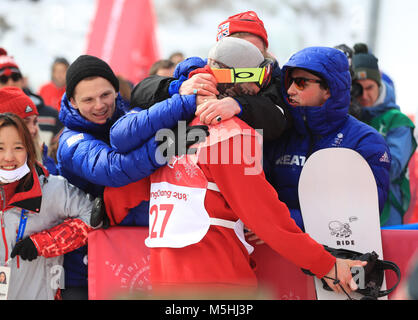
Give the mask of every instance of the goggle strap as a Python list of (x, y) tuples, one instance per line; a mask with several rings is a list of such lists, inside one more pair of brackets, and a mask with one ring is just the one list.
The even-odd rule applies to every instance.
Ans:
[(265, 74), (266, 70), (266, 67), (263, 67), (262, 74), (261, 74), (259, 82), (260, 86), (263, 84)]

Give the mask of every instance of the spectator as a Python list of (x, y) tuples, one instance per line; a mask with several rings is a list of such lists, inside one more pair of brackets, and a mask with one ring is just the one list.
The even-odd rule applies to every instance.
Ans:
[(176, 66), (176, 65), (186, 59), (183, 53), (179, 51), (176, 51), (171, 54), (170, 55), (168, 59), (169, 60)]
[(379, 206), (381, 212), (387, 197), (389, 181), (390, 151), (385, 141), (374, 129), (349, 115), (351, 79), (347, 57), (344, 53), (337, 49), (324, 47), (311, 47), (302, 50), (292, 56), (282, 69), (283, 86), (283, 93), (286, 97), (294, 122), (294, 127), (288, 130), (277, 140), (266, 144), (264, 148), (265, 152), (264, 162), (266, 175), (269, 181), (278, 192), (280, 200), (286, 203), (294, 219), (300, 228), (304, 229), (300, 208), (298, 193), (298, 182), (305, 161), (312, 153), (325, 148), (347, 148), (358, 152), (370, 165), (377, 183)]
[(390, 170), (390, 182), (388, 198), (381, 214), (381, 226), (390, 226), (403, 224), (403, 216), (408, 209), (411, 197), (410, 190), (409, 178), (407, 173), (409, 160), (414, 153), (417, 145), (413, 132), (415, 127), (413, 122), (404, 114), (400, 111), (400, 107), (396, 103), (394, 87), (382, 79), (378, 64), (378, 59), (370, 53), (360, 53), (354, 55), (352, 61), (354, 73), (354, 81), (362, 87), (362, 94), (357, 97), (358, 102), (362, 108), (360, 119), (377, 130), (384, 138), (389, 148), (392, 159)]
[(51, 81), (41, 86), (37, 95), (41, 96), (45, 104), (54, 108), (58, 111), (60, 110), (60, 105), (62, 96), (65, 92), (66, 83), (65, 79), (67, 70), (69, 66), (69, 62), (63, 57), (59, 57), (54, 60), (52, 65), (51, 76)]
[(149, 75), (155, 75), (167, 77), (172, 77), (176, 65), (171, 61), (169, 60), (159, 60), (152, 65), (149, 72)]
[[(159, 104), (149, 110), (135, 109), (130, 111), (138, 116), (138, 124), (141, 129), (136, 133), (135, 139), (142, 142), (137, 148), (123, 153), (115, 151), (109, 144), (109, 132), (112, 125), (129, 111), (130, 107), (124, 103), (119, 93), (119, 81), (107, 63), (96, 57), (88, 55), (82, 55), (71, 64), (66, 75), (66, 92), (63, 98), (60, 113), (60, 119), (66, 126), (60, 138), (57, 156), (59, 173), (73, 184), (90, 194), (101, 197), (105, 186), (118, 187), (140, 180), (148, 176), (155, 170), (166, 163), (166, 159), (162, 156), (154, 137), (155, 132), (160, 128), (176, 126), (177, 121), (192, 117), (196, 109), (195, 96), (173, 97), (170, 101)], [(64, 262), (66, 273), (66, 288), (63, 293), (63, 299), (87, 299), (87, 268), (84, 257), (87, 253), (87, 248), (83, 247), (66, 255)]]
[[(50, 175), (36, 162), (33, 143), (29, 131), (21, 118), (14, 114), (3, 112), (0, 116), (0, 183), (3, 195), (1, 203), (2, 218), (3, 244), (0, 249), (0, 257), (3, 265), (10, 267), (12, 276), (9, 280), (8, 299), (13, 300), (43, 300), (59, 298), (61, 284), (52, 283), (52, 275), (57, 272), (53, 269), (62, 265), (62, 255), (86, 243), (88, 232), (94, 228), (90, 223), (94, 203), (85, 193), (71, 185), (63, 178)], [(0, 97), (0, 106), (3, 98)], [(24, 93), (16, 93), (24, 96)]]

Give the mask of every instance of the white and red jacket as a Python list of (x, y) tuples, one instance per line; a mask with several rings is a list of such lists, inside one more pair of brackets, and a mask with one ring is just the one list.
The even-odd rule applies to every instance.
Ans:
[[(197, 154), (174, 158), (169, 164), (155, 172), (151, 177), (150, 212), (150, 234), (146, 242), (151, 252), (150, 268), (152, 285), (155, 290), (161, 290), (185, 287), (224, 288), (256, 287), (257, 282), (249, 260), (249, 248), (242, 237), (242, 224), (244, 224), (281, 255), (301, 267), (312, 271), (320, 278), (329, 272), (335, 262), (335, 258), (320, 245), (297, 227), (285, 204), (279, 201), (276, 191), (266, 180), (262, 170), (261, 157), (262, 153), (259, 138), (254, 130), (236, 117), (210, 128), (210, 134), (206, 141), (197, 146)], [(196, 118), (192, 125), (198, 124)]]
[[(21, 299), (30, 300), (38, 299), (42, 300), (54, 299), (58, 288), (52, 284), (57, 282), (63, 269), (61, 268), (64, 254), (86, 244), (88, 232), (93, 229), (90, 225), (90, 218), (93, 205), (93, 199), (82, 191), (70, 184), (63, 177), (50, 175), (41, 168), (31, 169), (31, 179), (28, 185), (24, 186), (22, 180), (17, 183), (0, 186), (0, 212), (2, 240), (0, 247), (0, 264), (11, 267), (11, 272), (8, 297), (9, 300)], [(27, 220), (23, 235), (23, 239), (30, 236), (38, 251), (38, 258), (31, 261), (21, 260), (18, 256), (10, 261), (10, 254), (17, 240), (17, 234), (21, 219), (22, 209), (27, 213)]]

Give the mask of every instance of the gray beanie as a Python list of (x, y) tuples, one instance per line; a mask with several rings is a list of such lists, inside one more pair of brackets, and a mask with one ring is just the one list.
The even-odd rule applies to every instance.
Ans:
[(208, 58), (220, 63), (224, 64), (230, 68), (254, 68), (259, 67), (262, 62), (264, 61), (264, 57), (260, 50), (254, 45), (248, 41), (239, 38), (231, 37), (224, 37), (213, 46), (209, 51)]

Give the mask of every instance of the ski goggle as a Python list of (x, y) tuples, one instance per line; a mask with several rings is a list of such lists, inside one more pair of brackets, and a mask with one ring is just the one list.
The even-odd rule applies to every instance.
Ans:
[(0, 81), (2, 84), (6, 84), (9, 80), (10, 78), (15, 82), (21, 79), (22, 77), (22, 76), (18, 69), (14, 68), (7, 68), (0, 71)]
[(220, 83), (251, 83), (249, 82), (256, 83), (259, 88), (265, 88), (270, 83), (272, 75), (273, 69), (273, 61), (266, 59), (259, 67), (255, 68), (236, 68), (220, 69), (212, 68), (213, 73), (219, 84)]

